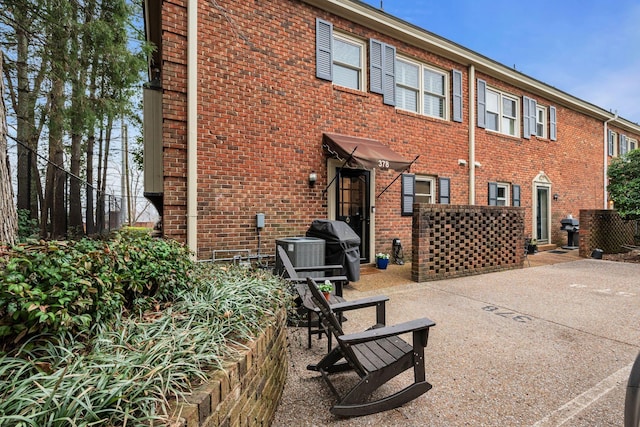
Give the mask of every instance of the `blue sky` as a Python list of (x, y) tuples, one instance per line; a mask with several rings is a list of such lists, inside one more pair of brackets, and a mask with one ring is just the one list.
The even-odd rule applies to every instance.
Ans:
[[(510, 67), (515, 66), (518, 71), (606, 110), (617, 111), (620, 116), (640, 124), (640, 0), (546, 0), (526, 1), (500, 0), (450, 0), (446, 1), (408, 0), (383, 0), (384, 11)], [(379, 9), (381, 0), (365, 0), (369, 4)]]

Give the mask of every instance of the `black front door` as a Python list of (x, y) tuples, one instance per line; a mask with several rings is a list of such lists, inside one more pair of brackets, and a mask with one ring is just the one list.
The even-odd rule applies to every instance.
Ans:
[(337, 205), (336, 219), (346, 222), (356, 233), (361, 238), (360, 251), (361, 262), (369, 263), (369, 240), (370, 210), (369, 191), (370, 175), (369, 171), (353, 169), (337, 169), (338, 178), (337, 195)]

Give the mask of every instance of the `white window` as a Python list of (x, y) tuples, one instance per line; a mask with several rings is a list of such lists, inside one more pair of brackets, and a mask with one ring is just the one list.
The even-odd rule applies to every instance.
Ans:
[(403, 60), (397, 59), (396, 62), (396, 83), (397, 87), (396, 94), (396, 106), (402, 109), (415, 112), (419, 112), (420, 75), (420, 67), (416, 64), (407, 62)]
[(340, 86), (358, 90), (362, 90), (366, 86), (364, 81), (363, 64), (365, 64), (365, 45), (362, 41), (334, 32), (333, 35), (333, 83)]
[(628, 147), (627, 142), (628, 140), (626, 136), (621, 134), (619, 137), (619, 148), (618, 155), (621, 156), (625, 155), (628, 151)]
[(510, 184), (504, 183), (497, 183), (497, 206), (508, 206), (509, 204), (509, 192)]
[(536, 126), (535, 133), (537, 137), (542, 138), (546, 138), (547, 120), (547, 110), (545, 107), (537, 106), (536, 111)]
[(633, 139), (629, 139), (628, 141), (629, 147), (628, 147), (630, 152), (631, 151), (637, 149), (638, 145), (637, 144), (637, 140)]
[(608, 140), (608, 155), (614, 157), (612, 156), (616, 156), (617, 152), (617, 133), (612, 131), (609, 131)]
[(448, 74), (421, 63), (416, 62), (403, 58), (396, 58), (396, 107), (401, 109), (410, 111), (432, 117), (446, 119), (448, 110), (447, 106), (448, 102), (447, 90), (448, 84)]
[(435, 183), (435, 177), (416, 175), (415, 180), (415, 203), (434, 203), (435, 201), (434, 195)]
[(486, 129), (493, 130), (505, 134), (513, 136), (517, 136), (519, 132), (519, 119), (518, 115), (519, 107), (517, 98), (511, 96), (495, 90), (487, 88), (486, 93)]

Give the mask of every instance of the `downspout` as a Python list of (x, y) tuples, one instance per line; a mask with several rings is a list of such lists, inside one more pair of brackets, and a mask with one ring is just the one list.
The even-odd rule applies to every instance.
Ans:
[(197, 46), (198, 42), (197, 33), (197, 29), (198, 21), (197, 17), (198, 9), (198, 0), (188, 0), (188, 6), (187, 10), (188, 18), (187, 39), (188, 43), (187, 50), (187, 167), (187, 245), (197, 259), (198, 244), (197, 239), (197, 228), (198, 224), (197, 217), (197, 97), (198, 93), (197, 78), (198, 73), (197, 60)]
[(475, 79), (475, 70), (474, 65), (469, 65), (469, 118), (468, 122), (469, 128), (469, 160), (468, 164), (469, 172), (469, 205), (475, 205), (475, 124), (474, 126), (475, 118), (475, 87), (474, 83)]
[(604, 193), (604, 209), (608, 209), (608, 198), (607, 185), (608, 181), (607, 177), (608, 173), (608, 123), (618, 118), (617, 111), (613, 117), (609, 119), (604, 122), (604, 161), (603, 165), (604, 171), (603, 183)]

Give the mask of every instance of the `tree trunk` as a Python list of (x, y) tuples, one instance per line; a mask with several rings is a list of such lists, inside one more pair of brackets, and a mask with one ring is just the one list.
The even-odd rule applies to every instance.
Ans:
[(51, 108), (49, 118), (49, 161), (47, 169), (46, 199), (50, 214), (51, 232), (51, 238), (57, 239), (66, 237), (67, 233), (66, 184), (66, 173), (64, 169), (64, 148), (63, 143), (65, 116), (65, 100), (64, 87), (68, 77), (67, 50), (66, 42), (69, 36), (68, 4), (62, 0), (54, 0), (52, 11), (52, 17), (59, 20), (52, 28), (52, 36), (50, 53), (51, 73), (51, 87), (50, 98)]
[[(4, 104), (4, 90), (3, 79), (0, 78), (0, 243), (14, 244), (17, 239), (17, 233), (18, 227), (16, 206), (14, 204), (13, 195), (13, 191), (9, 169), (9, 165), (7, 153), (7, 139), (6, 112)], [(2, 75), (2, 66), (3, 60), (2, 53), (0, 50), (0, 75)]]

